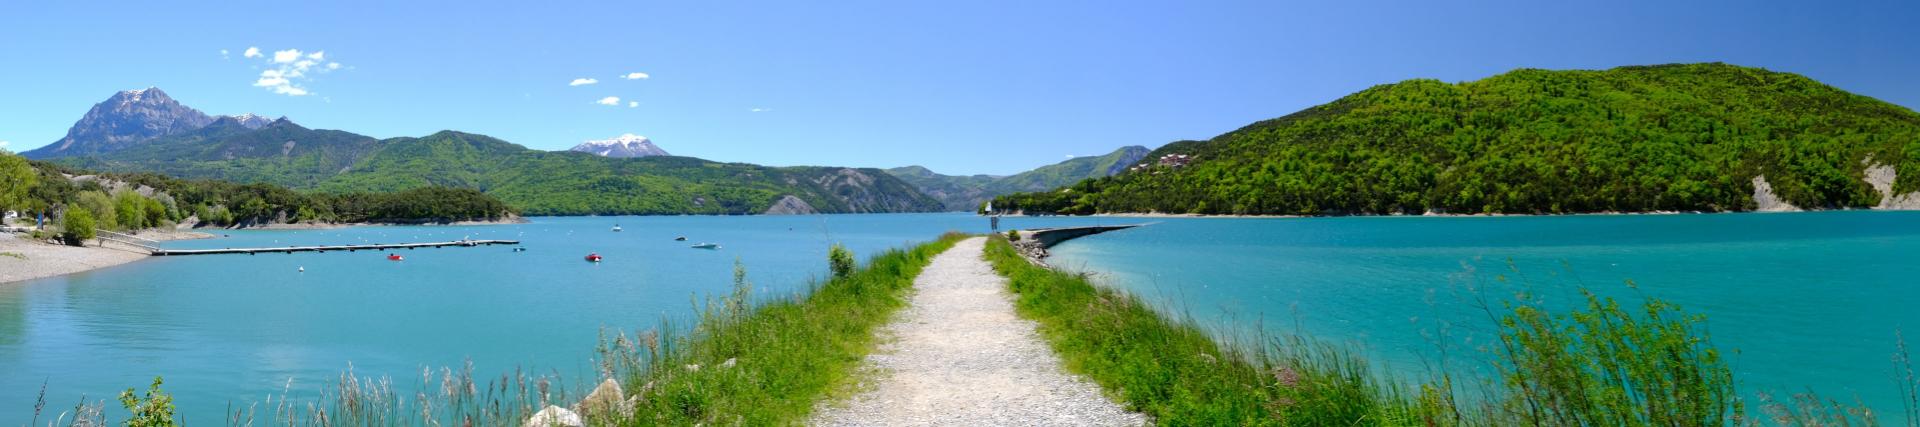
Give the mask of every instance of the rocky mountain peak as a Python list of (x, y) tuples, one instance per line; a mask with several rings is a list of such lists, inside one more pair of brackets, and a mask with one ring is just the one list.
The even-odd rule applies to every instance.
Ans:
[(655, 145), (646, 137), (628, 133), (615, 138), (603, 140), (589, 140), (570, 149), (570, 151), (583, 152), (605, 157), (624, 158), (656, 156), (666, 156), (671, 155)]
[(95, 154), (119, 150), (157, 137), (199, 129), (214, 121), (213, 117), (181, 104), (155, 86), (146, 89), (123, 91), (92, 107), (69, 131), (66, 137), (47, 146), (23, 154), (36, 158), (58, 157)]

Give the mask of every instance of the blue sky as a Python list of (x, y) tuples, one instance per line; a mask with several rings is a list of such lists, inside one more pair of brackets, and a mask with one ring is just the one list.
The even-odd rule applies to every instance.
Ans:
[[(1125, 146), (1204, 138), (1334, 99), (1376, 84), (1414, 78), (1469, 81), (1516, 68), (1601, 68), (1634, 64), (1718, 61), (1799, 73), (1852, 91), (1914, 108), (1920, 100), (1920, 7), (1911, 2), (1374, 2), (1176, 2), (896, 1), (774, 2), (704, 1), (542, 4), (466, 2), (391, 4), (380, 2), (174, 4), (170, 2), (12, 2), (0, 6), (0, 139), (19, 152), (54, 141), (93, 104), (120, 90), (159, 86), (182, 102), (211, 114), (285, 115), (309, 127), (347, 130), (377, 137), (420, 136), (447, 128), (485, 134), (543, 150), (630, 133), (645, 135), (674, 154), (775, 165), (925, 166), (948, 174), (1007, 173)], [(265, 71), (301, 71), (301, 77), (261, 85)], [(301, 59), (274, 64), (275, 51), (301, 50)], [(325, 53), (303, 70), (296, 65), (315, 52)], [(571, 86), (582, 77), (598, 83)]]

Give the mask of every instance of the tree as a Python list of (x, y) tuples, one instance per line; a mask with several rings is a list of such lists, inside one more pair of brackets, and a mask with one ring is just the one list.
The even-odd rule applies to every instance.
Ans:
[(29, 191), (36, 186), (38, 173), (24, 158), (0, 150), (0, 210), (15, 210), (24, 209)]
[(96, 225), (94, 216), (88, 209), (73, 207), (68, 207), (62, 222), (62, 239), (66, 244), (76, 246), (83, 246), (85, 241), (95, 238)]

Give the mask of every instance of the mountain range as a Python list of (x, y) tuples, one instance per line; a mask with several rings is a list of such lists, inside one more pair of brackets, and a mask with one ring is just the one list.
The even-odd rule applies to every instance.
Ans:
[(996, 197), (995, 206), (1035, 213), (1158, 213), (1290, 215), (1547, 213), (1899, 208), (1920, 208), (1920, 112), (1842, 90), (1800, 75), (1718, 63), (1620, 67), (1606, 70), (1521, 69), (1475, 81), (1452, 83), (1423, 79), (1384, 84), (1279, 118), (1258, 122), (1204, 141), (1183, 141), (1164, 145), (1125, 173), (1087, 180), (1056, 190)]
[[(153, 172), (184, 178), (271, 183), (298, 189), (329, 192), (398, 191), (433, 185), (478, 190), (498, 198), (531, 215), (829, 213), (921, 212), (942, 210), (943, 204), (879, 169), (838, 167), (772, 167), (671, 156), (643, 139), (619, 142), (626, 151), (599, 153), (536, 150), (482, 135), (447, 130), (426, 136), (379, 139), (344, 131), (308, 129), (285, 118), (269, 121), (250, 115), (213, 117), (183, 105), (156, 88), (117, 93), (88, 112), (61, 141), (21, 154), (82, 169), (106, 172)], [(658, 154), (629, 158), (611, 156), (644, 153)]]
[(1077, 157), (1010, 176), (976, 175), (941, 175), (921, 166), (911, 166), (887, 169), (887, 172), (915, 186), (922, 192), (941, 201), (947, 211), (976, 211), (989, 199), (1004, 194), (1047, 190), (1064, 186), (1083, 180), (1114, 175), (1139, 162), (1150, 150), (1140, 146), (1126, 146), (1104, 155)]

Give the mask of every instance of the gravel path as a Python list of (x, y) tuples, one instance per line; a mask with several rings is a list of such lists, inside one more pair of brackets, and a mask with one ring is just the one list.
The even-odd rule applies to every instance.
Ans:
[(935, 258), (916, 280), (911, 305), (882, 331), (885, 342), (866, 362), (873, 376), (858, 395), (841, 405), (824, 405), (813, 420), (814, 424), (867, 426), (926, 425), (1140, 425), (1147, 423), (1142, 415), (1130, 412), (1103, 396), (1096, 384), (1064, 372), (1058, 359), (1036, 331), (1036, 323), (1017, 317), (1005, 279), (997, 275), (982, 257), (984, 238), (971, 238)]

